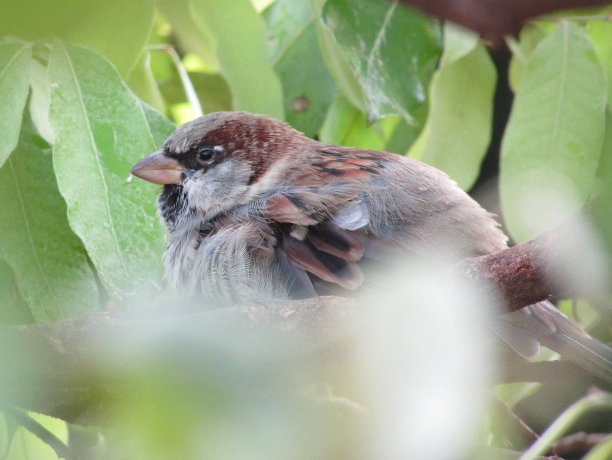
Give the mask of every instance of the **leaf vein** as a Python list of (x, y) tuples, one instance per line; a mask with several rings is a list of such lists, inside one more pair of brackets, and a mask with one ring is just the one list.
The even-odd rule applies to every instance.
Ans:
[(289, 51), (290, 49), (305, 32), (308, 28), (313, 22), (315, 18), (314, 12), (303, 25), (297, 30), (295, 34), (287, 44), (286, 44), (272, 63), (272, 66), (275, 67), (280, 62), (281, 62), (284, 57)]
[(48, 278), (41, 261), (32, 235), (32, 231), (29, 219), (26, 210), (23, 197), (11, 158), (8, 158), (6, 163), (8, 166), (12, 176), (18, 201), (23, 217), (24, 224), (27, 237), (38, 268), (46, 285), (49, 292), (54, 294), (55, 290), (53, 285)]
[(560, 77), (560, 90), (556, 108), (551, 136), (551, 142), (549, 142), (549, 149), (547, 157), (549, 160), (553, 160), (553, 154), (556, 149), (555, 147), (561, 115), (561, 107), (563, 103), (566, 82), (568, 62), (568, 45), (569, 27), (567, 22), (565, 22), (560, 25), (563, 29), (563, 44), (562, 51), (563, 55), (561, 72)]
[(367, 73), (369, 75), (371, 71), (374, 61), (374, 54), (380, 47), (384, 38), (385, 32), (398, 5), (398, 0), (395, 0), (390, 6), (386, 14), (382, 24), (378, 32), (374, 42), (371, 50), (368, 56)]
[(67, 50), (63, 46), (66, 55), (70, 71), (74, 81), (85, 121), (92, 149), (94, 153), (94, 157), (104, 191), (104, 201), (105, 209), (110, 226), (110, 230), (117, 252), (118, 257), (124, 269), (124, 273), (128, 274), (127, 265), (123, 256), (115, 230), (115, 226), (114, 221), (110, 207), (108, 186), (98, 154), (98, 152), (96, 144), (92, 134), (92, 129), (83, 97), (83, 93), (77, 77), (76, 72)]
[(16, 52), (13, 56), (7, 63), (0, 73), (0, 79), (2, 79), (4, 75), (10, 66), (16, 61), (20, 54), (22, 54), (28, 47), (29, 49), (29, 44), (27, 44), (21, 47), (18, 52)]

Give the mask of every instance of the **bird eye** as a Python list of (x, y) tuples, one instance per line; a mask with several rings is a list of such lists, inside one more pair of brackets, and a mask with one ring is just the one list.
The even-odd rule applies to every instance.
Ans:
[(206, 146), (208, 147), (203, 147), (199, 149), (197, 153), (199, 162), (203, 164), (211, 164), (214, 159), (216, 151), (213, 147), (210, 147)]

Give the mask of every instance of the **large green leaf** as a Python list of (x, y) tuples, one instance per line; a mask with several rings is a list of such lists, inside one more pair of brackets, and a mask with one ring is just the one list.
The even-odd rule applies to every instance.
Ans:
[(214, 0), (190, 0), (189, 4), (195, 21), (199, 28), (214, 38), (216, 53), (220, 68), (232, 92), (234, 109), (266, 114), (284, 120), (281, 84), (268, 59), (265, 40), (266, 28), (262, 17), (257, 13), (249, 0), (233, 0), (229, 2)]
[(364, 91), (368, 119), (378, 119), (388, 115), (400, 115), (410, 124), (419, 124), (424, 120), (416, 120), (414, 112), (415, 108), (425, 103), (430, 80), (441, 52), (441, 32), (438, 24), (413, 11), (401, 6), (398, 0), (390, 2), (383, 2), (376, 0), (328, 0), (323, 8), (322, 15), (326, 24), (333, 32), (336, 40), (344, 52)]
[(2, 101), (2, 108), (0, 112), (0, 167), (17, 145), (22, 119), (23, 111), (28, 93), (29, 82), (28, 75), (31, 56), (31, 48), (28, 44), (15, 42), (0, 43), (0, 101)]
[(154, 206), (156, 187), (142, 181), (127, 184), (128, 171), (133, 164), (156, 148), (156, 143), (167, 134), (153, 136), (151, 129), (159, 129), (155, 123), (149, 125), (140, 102), (128, 89), (110, 63), (96, 52), (83, 47), (55, 41), (51, 52), (49, 66), (49, 76), (51, 87), (51, 123), (57, 134), (53, 155), (54, 164), (60, 191), (66, 200), (70, 225), (83, 242), (106, 287), (113, 298), (120, 303), (131, 303), (138, 294), (147, 295), (155, 294), (160, 276), (163, 235), (156, 216)]
[(153, 22), (154, 0), (132, 0), (128, 1), (118, 0), (3, 0), (0, 4), (0, 33), (19, 37), (29, 41), (57, 37), (97, 49), (113, 62), (121, 74), (125, 77), (129, 74), (149, 36)]
[(531, 54), (535, 49), (541, 40), (546, 37), (546, 32), (539, 24), (535, 23), (529, 23), (523, 27), (519, 35), (518, 41), (511, 37), (507, 37), (507, 42), (512, 52), (512, 56), (510, 62), (508, 72), (508, 78), (510, 86), (515, 93), (519, 85), (520, 80)]
[(365, 101), (363, 91), (359, 82), (354, 74), (346, 55), (343, 50), (337, 42), (332, 31), (324, 24), (322, 16), (322, 10), (326, 0), (310, 0), (311, 8), (315, 15), (317, 34), (322, 56), (330, 72), (345, 98), (361, 111), (365, 111)]
[(144, 113), (156, 147), (160, 147), (163, 143), (176, 128), (175, 124), (169, 120), (152, 107), (142, 101), (141, 103)]
[(603, 62), (607, 77), (608, 85), (608, 108), (612, 113), (612, 22), (608, 21), (592, 21), (588, 23), (587, 32), (594, 43), (598, 52), (600, 58)]
[[(13, 324), (23, 324), (33, 322), (31, 311), (19, 291), (14, 273), (9, 264), (5, 261), (0, 259), (0, 325)], [(0, 432), (0, 453), (2, 450), (2, 438)], [(3, 423), (0, 418), (0, 425)]]
[(496, 77), (495, 68), (483, 44), (478, 41), (476, 35), (448, 24), (445, 29), (445, 51), (439, 68), (434, 75), (430, 90), (430, 111), (424, 131), (423, 148), (420, 156), (421, 160), (445, 172), (465, 190), (470, 188), (478, 176), (481, 163), (489, 146), (492, 124), (492, 111)]
[(500, 185), (502, 208), (508, 229), (516, 240), (524, 240), (556, 224), (582, 205), (591, 192), (603, 142), (606, 98), (606, 82), (604, 72), (593, 44), (583, 30), (573, 23), (562, 22), (533, 52), (522, 75), (508, 126), (503, 140)]
[(326, 113), (336, 91), (336, 86), (327, 69), (320, 52), (317, 36), (316, 17), (307, 1), (278, 0), (263, 12), (268, 25), (268, 44), (270, 48), (270, 56), (274, 67), (282, 83), (286, 118), (291, 125), (311, 138), (316, 135), (325, 118)]
[(66, 206), (58, 190), (53, 171), (50, 147), (34, 130), (30, 120), (25, 117), (18, 147), (0, 170), (0, 255), (12, 267), (20, 293), (29, 305), (34, 318), (38, 321), (50, 321), (86, 312), (99, 307), (99, 299), (93, 274), (88, 264), (84, 248), (69, 226), (66, 217)]

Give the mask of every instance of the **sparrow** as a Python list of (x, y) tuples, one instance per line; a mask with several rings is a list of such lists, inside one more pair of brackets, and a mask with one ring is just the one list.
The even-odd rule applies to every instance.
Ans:
[[(168, 235), (164, 259), (167, 281), (183, 296), (199, 295), (210, 301), (225, 304), (282, 299), (296, 299), (328, 294), (345, 295), (359, 291), (369, 280), (370, 267), (393, 260), (400, 252), (433, 263), (447, 264), (451, 261), (492, 253), (507, 248), (507, 238), (492, 215), (486, 211), (442, 171), (414, 159), (392, 153), (330, 145), (306, 137), (285, 123), (265, 116), (243, 112), (217, 112), (200, 117), (177, 128), (160, 149), (136, 164), (130, 172), (141, 179), (164, 186), (157, 201), (159, 215)], [(527, 358), (537, 354), (541, 343), (602, 378), (612, 381), (612, 349), (593, 338), (573, 323), (550, 302), (544, 301), (500, 316), (494, 329), (516, 351)]]

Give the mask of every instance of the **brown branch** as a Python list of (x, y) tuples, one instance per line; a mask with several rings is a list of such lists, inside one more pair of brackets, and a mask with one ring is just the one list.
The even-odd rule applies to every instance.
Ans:
[[(138, 374), (139, 363), (134, 354), (147, 343), (149, 347), (144, 351), (143, 366), (152, 361), (180, 362), (191, 355), (205, 359), (217, 359), (219, 350), (216, 344), (220, 339), (220, 334), (239, 337), (257, 343), (275, 333), (275, 359), (307, 353), (336, 338), (339, 324), (346, 324), (354, 312), (354, 301), (337, 297), (319, 297), (289, 302), (273, 302), (202, 312), (178, 313), (172, 308), (143, 315), (132, 315), (123, 313), (95, 312), (51, 323), (0, 327), (0, 405), (12, 405), (50, 415), (69, 421), (85, 424), (104, 422), (108, 409), (121, 397), (117, 388), (130, 384), (125, 379)], [(167, 357), (165, 348), (159, 349), (159, 343), (171, 343), (173, 355)], [(146, 373), (149, 369), (139, 370)]]
[(577, 432), (559, 439), (553, 445), (553, 447), (560, 456), (575, 456), (580, 455), (581, 457), (590, 451), (594, 447), (612, 437), (612, 434), (608, 433), (595, 433)]
[(606, 279), (602, 279), (601, 268), (597, 263), (597, 249), (593, 244), (593, 235), (587, 223), (587, 216), (580, 212), (562, 226), (506, 250), (464, 261), (455, 269), (458, 274), (476, 282), (482, 293), (498, 295), (505, 303), (507, 310), (513, 311), (553, 296), (557, 298), (568, 298), (585, 297), (594, 300), (601, 300), (603, 290)]
[(473, 30), (490, 40), (498, 42), (505, 35), (514, 34), (528, 20), (544, 14), (569, 9), (603, 5), (609, 4), (608, 0), (402, 0), (402, 2), (416, 7), (431, 15), (435, 16), (441, 19), (451, 21)]

